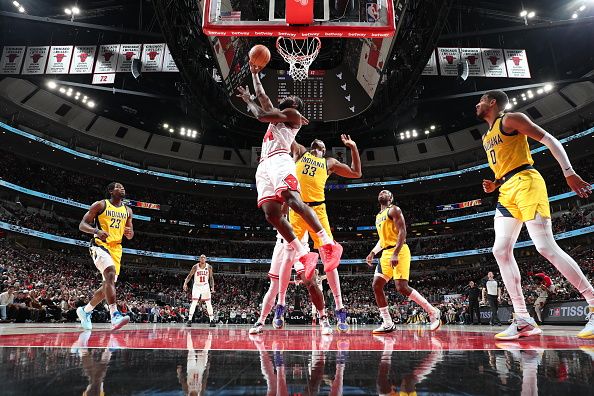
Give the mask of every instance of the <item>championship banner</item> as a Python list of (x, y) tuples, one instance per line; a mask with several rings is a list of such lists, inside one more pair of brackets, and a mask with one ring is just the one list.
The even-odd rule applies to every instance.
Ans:
[(481, 48), (481, 56), (485, 70), (485, 77), (507, 77), (507, 73), (505, 65), (505, 59), (503, 54), (503, 50), (499, 49), (489, 49)]
[(93, 66), (95, 58), (96, 46), (75, 46), (71, 64), (70, 69), (70, 74), (92, 74)]
[(258, 166), (261, 156), (261, 147), (259, 146), (257, 147), (252, 147), (251, 161), (251, 165), (254, 166)]
[(163, 62), (162, 71), (165, 72), (178, 72), (179, 70), (175, 62), (168, 46), (166, 44), (165, 49)]
[(460, 59), (459, 48), (438, 48), (439, 63), (442, 76), (458, 76), (458, 64)]
[(423, 70), (422, 75), (438, 75), (437, 61), (435, 51), (432, 51), (431, 57), (429, 59), (427, 64)]
[(346, 163), (346, 147), (332, 147), (332, 151), (333, 157), (342, 163)]
[(160, 44), (144, 44), (142, 54), (142, 63), (141, 72), (158, 72), (162, 71), (162, 65), (164, 53), (165, 45), (164, 43)]
[(49, 46), (38, 46), (34, 47), (28, 47), (24, 62), (24, 66), (22, 72), (23, 75), (44, 74), (46, 65), (48, 58)]
[(118, 55), (120, 51), (120, 44), (111, 44), (107, 45), (101, 45), (97, 55), (97, 59), (94, 70), (94, 73), (114, 73), (116, 70), (118, 58)]
[(505, 61), (509, 78), (531, 78), (526, 52), (525, 50), (511, 49), (504, 49), (505, 57)]
[(481, 199), (474, 199), (476, 200), (472, 200), (459, 203), (449, 204), (443, 205), (439, 205), (436, 207), (438, 211), (447, 211), (451, 210), (462, 209), (475, 206), (479, 206), (483, 204)]
[(25, 46), (5, 46), (3, 49), (2, 56), (0, 62), (0, 74), (19, 74), (21, 66), (23, 62), (25, 50)]
[(461, 59), (467, 61), (469, 70), (469, 76), (474, 77), (484, 77), (485, 73), (481, 56), (481, 48), (460, 48)]
[(46, 70), (46, 74), (68, 74), (73, 50), (73, 46), (52, 46), (49, 53), (47, 69)]
[(141, 50), (142, 44), (121, 44), (116, 72), (131, 72), (132, 59), (140, 59), (141, 55)]

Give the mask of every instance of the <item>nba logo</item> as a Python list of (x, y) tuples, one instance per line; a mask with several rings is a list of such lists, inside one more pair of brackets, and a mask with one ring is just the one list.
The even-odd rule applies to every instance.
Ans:
[(377, 22), (379, 18), (379, 7), (377, 3), (367, 3), (367, 8), (366, 6), (367, 12), (367, 22)]

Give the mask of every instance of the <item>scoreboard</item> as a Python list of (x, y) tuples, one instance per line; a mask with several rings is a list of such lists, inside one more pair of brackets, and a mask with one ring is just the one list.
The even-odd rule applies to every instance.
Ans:
[(285, 97), (293, 94), (298, 96), (303, 100), (305, 107), (303, 114), (308, 120), (317, 121), (323, 121), (324, 113), (324, 82), (325, 70), (309, 70), (309, 78), (303, 81), (293, 81), (285, 70), (276, 70), (277, 80), (277, 101), (280, 103)]

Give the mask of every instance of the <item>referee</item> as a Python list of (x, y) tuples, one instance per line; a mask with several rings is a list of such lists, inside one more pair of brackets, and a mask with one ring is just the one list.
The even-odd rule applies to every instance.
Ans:
[(487, 299), (491, 310), (490, 326), (496, 325), (500, 326), (501, 323), (498, 317), (498, 311), (499, 303), (501, 300), (501, 287), (499, 287), (498, 281), (495, 280), (493, 272), (488, 272), (487, 279), (484, 284), (483, 293), (483, 303), (486, 303)]

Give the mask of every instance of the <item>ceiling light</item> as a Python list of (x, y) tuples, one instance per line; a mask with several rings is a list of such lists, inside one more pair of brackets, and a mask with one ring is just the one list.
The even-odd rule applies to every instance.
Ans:
[(13, 5), (16, 7), (19, 7), (20, 5), (18, 1), (13, 1)]
[(581, 7), (580, 5), (579, 11), (584, 11), (586, 8), (585, 4), (584, 6), (583, 4)]
[(537, 94), (541, 94), (545, 91), (541, 88), (540, 87), (537, 91), (536, 90)]
[(522, 10), (520, 14), (521, 17), (526, 17), (528, 13), (526, 10)]
[(430, 128), (431, 130), (435, 130), (436, 128), (436, 126), (435, 125), (431, 125)]
[(510, 110), (513, 106), (512, 104), (508, 102), (505, 107), (506, 110)]
[(524, 95), (522, 98), (523, 101), (526, 101), (527, 99)]
[(96, 104), (92, 101), (88, 101), (87, 104), (88, 107), (93, 108), (95, 105)]
[(78, 15), (80, 13), (80, 9), (77, 7), (73, 7), (72, 9), (72, 13), (76, 15)]
[(400, 138), (403, 139), (405, 138), (404, 133), (401, 132), (400, 134)]
[(547, 92), (551, 91), (553, 89), (553, 85), (549, 83), (548, 83), (544, 85), (544, 91)]
[(578, 14), (575, 12), (574, 12), (571, 17), (572, 19), (576, 19), (578, 18)]
[(163, 123), (163, 127), (166, 129), (170, 127), (169, 126), (167, 123)]
[(172, 133), (174, 132), (174, 129), (173, 128), (169, 128), (169, 132)]
[(24, 7), (20, 6), (18, 9), (19, 12), (24, 13), (25, 13), (25, 11)]
[(412, 136), (415, 137), (419, 136), (418, 135), (416, 130), (413, 130)]
[(529, 12), (527, 16), (528, 18), (532, 18), (535, 17), (535, 13), (536, 12), (533, 11)]
[(67, 8), (63, 11), (68, 15), (71, 15), (72, 14), (72, 10)]
[(60, 87), (59, 90), (60, 93), (65, 93), (66, 91), (64, 88)]
[(185, 127), (183, 127), (180, 129), (182, 130), (180, 131), (185, 133), (186, 130)]
[(425, 135), (428, 135), (430, 133), (429, 130), (425, 130)]
[(180, 133), (182, 135), (180, 136), (185, 136), (186, 135), (185, 130), (186, 129), (182, 129)]
[(47, 87), (51, 89), (55, 89), (57, 87), (57, 83), (56, 85), (55, 81), (51, 80), (47, 82)]
[(87, 101), (86, 97), (85, 99), (84, 97), (82, 100), (83, 103), (86, 103)]
[(529, 92), (528, 94), (528, 98), (532, 99), (534, 96), (532, 92)]

